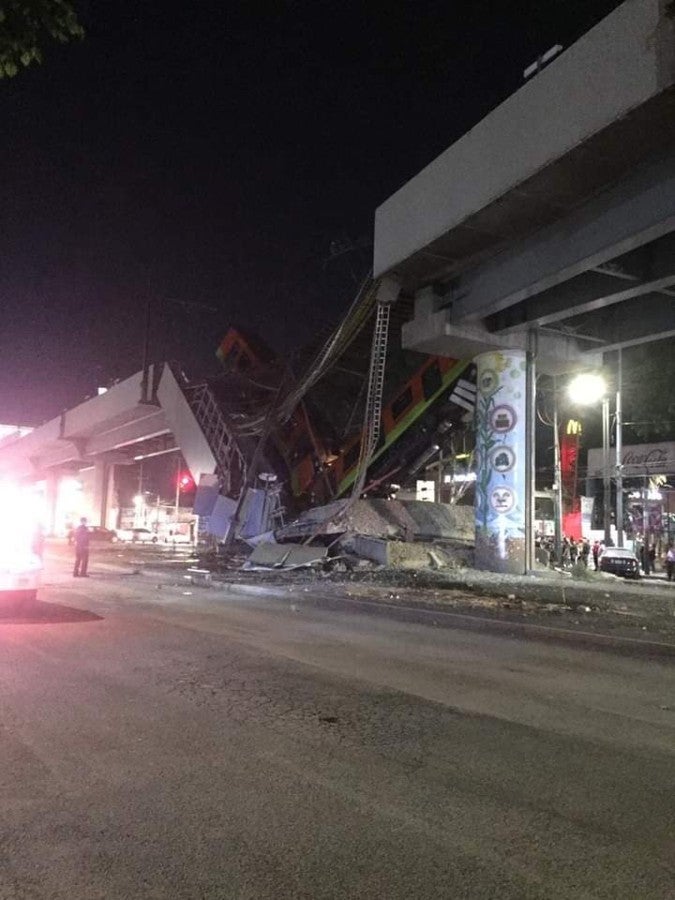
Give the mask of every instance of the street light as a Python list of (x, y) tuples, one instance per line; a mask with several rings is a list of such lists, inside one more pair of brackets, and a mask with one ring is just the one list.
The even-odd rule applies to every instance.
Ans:
[[(610, 434), (609, 397), (605, 380), (599, 373), (581, 373), (571, 380), (568, 386), (568, 392), (571, 399), (581, 405), (590, 405), (602, 400), (603, 454), (603, 524), (605, 545), (611, 540), (611, 515)], [(617, 543), (619, 547), (623, 547), (623, 486), (622, 463), (622, 354), (619, 348), (617, 363), (617, 382), (615, 416), (616, 432), (615, 450), (616, 454), (616, 517)]]
[(568, 386), (568, 396), (578, 405), (592, 405), (598, 401), (602, 400), (602, 435), (603, 463), (602, 467), (603, 477), (603, 518), (604, 540), (606, 547), (611, 541), (611, 490), (609, 452), (610, 443), (609, 408), (609, 401), (605, 379), (600, 374), (589, 372), (581, 373), (571, 380)]
[[(553, 376), (553, 415), (554, 459), (554, 555), (557, 562), (562, 563), (563, 513), (562, 476), (559, 424), (559, 395), (557, 379)], [(589, 405), (595, 403), (606, 394), (606, 386), (604, 378), (599, 374), (591, 372), (585, 372), (577, 375), (567, 383), (567, 397), (575, 405)], [(609, 497), (609, 488), (605, 487), (606, 496)], [(605, 471), (609, 472), (608, 465), (604, 465)]]
[(577, 375), (570, 381), (567, 388), (569, 397), (573, 403), (580, 405), (591, 405), (606, 397), (607, 389), (605, 380), (602, 375), (590, 372), (585, 372)]

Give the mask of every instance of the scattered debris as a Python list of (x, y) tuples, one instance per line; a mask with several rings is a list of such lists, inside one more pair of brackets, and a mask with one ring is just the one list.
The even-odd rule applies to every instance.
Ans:
[(193, 585), (206, 586), (211, 584), (212, 578), (211, 570), (199, 568), (188, 568), (188, 576)]
[(427, 552), (433, 568), (438, 569), (444, 568), (447, 564), (438, 551), (434, 549), (429, 549)]
[(327, 548), (292, 544), (283, 545), (279, 544), (261, 543), (256, 546), (253, 552), (243, 566), (244, 570), (290, 569), (314, 566), (321, 563), (327, 556)]

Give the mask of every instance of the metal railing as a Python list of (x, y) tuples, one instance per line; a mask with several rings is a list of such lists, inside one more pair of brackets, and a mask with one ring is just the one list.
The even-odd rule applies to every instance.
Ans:
[(213, 393), (206, 383), (190, 388), (184, 388), (187, 399), (216, 460), (216, 473), (219, 479), (222, 493), (231, 497), (238, 497), (245, 482), (247, 469), (246, 460), (238, 445), (233, 432)]

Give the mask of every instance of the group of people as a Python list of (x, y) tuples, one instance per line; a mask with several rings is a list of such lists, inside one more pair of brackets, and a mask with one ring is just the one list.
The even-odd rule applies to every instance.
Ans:
[[(592, 546), (587, 538), (577, 540), (573, 537), (564, 536), (561, 543), (561, 557), (560, 564), (564, 567), (572, 567), (578, 563), (588, 566), (591, 555), (596, 571), (598, 568), (598, 560), (601, 553), (601, 545), (597, 540)], [(553, 536), (540, 539), (539, 546), (548, 552), (551, 563), (555, 563), (555, 545)]]
[[(577, 540), (573, 537), (564, 536), (561, 543), (561, 559), (558, 564), (564, 567), (574, 567), (578, 562), (588, 567), (591, 561), (595, 571), (599, 571), (599, 561), (605, 549), (605, 542), (597, 539), (591, 543), (587, 537)], [(655, 545), (646, 543), (638, 540), (635, 545), (635, 553), (639, 561), (640, 567), (644, 574), (649, 574), (655, 571), (657, 552)], [(667, 579), (671, 581), (675, 580), (675, 545), (669, 544), (663, 561)], [(548, 553), (546, 558), (551, 565), (556, 565), (555, 543), (552, 536), (538, 538), (537, 545)]]

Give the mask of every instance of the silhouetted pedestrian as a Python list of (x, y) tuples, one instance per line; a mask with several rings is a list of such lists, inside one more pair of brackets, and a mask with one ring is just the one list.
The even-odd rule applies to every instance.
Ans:
[(561, 547), (561, 563), (563, 567), (570, 563), (570, 543), (567, 536), (563, 536)]
[(80, 524), (74, 531), (75, 557), (75, 561), (73, 573), (73, 577), (88, 577), (89, 546), (90, 540), (90, 534), (86, 517), (81, 517)]
[(592, 550), (591, 550), (595, 572), (598, 570), (598, 563), (600, 551), (600, 542), (597, 540), (595, 540), (592, 546)]
[(665, 560), (666, 564), (666, 568), (667, 580), (672, 581), (675, 574), (675, 548), (671, 545), (668, 549)]
[(589, 556), (590, 552), (590, 543), (588, 538), (584, 538), (581, 545), (581, 559), (584, 565), (588, 567)]

